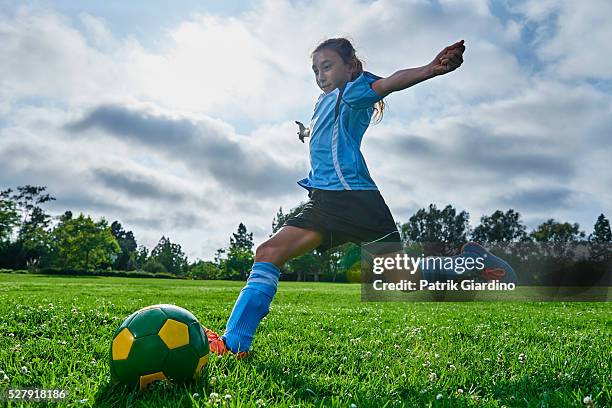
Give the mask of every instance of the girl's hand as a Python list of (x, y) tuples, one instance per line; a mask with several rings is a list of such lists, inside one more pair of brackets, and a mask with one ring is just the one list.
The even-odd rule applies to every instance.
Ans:
[(464, 40), (460, 41), (447, 47), (440, 52), (428, 66), (434, 76), (446, 74), (458, 68), (463, 63), (463, 59), (462, 55), (465, 50)]

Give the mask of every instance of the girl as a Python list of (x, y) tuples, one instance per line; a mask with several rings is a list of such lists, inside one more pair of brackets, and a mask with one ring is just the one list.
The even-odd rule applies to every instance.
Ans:
[[(383, 98), (393, 92), (402, 90), (428, 79), (451, 72), (463, 64), (464, 40), (444, 48), (431, 63), (421, 67), (401, 70), (386, 78), (382, 78), (364, 70), (351, 43), (345, 38), (331, 38), (319, 44), (312, 54), (312, 67), (317, 84), (323, 92), (316, 103), (310, 127), (310, 175), (297, 183), (309, 191), (309, 200), (300, 214), (286, 221), (279, 231), (256, 249), (255, 260), (246, 284), (237, 299), (226, 327), (225, 334), (221, 337), (211, 330), (206, 329), (211, 351), (219, 355), (231, 352), (239, 358), (246, 356), (258, 324), (269, 311), (269, 306), (276, 292), (281, 267), (289, 260), (317, 248), (326, 250), (349, 241), (357, 243), (389, 243), (389, 252), (401, 251), (401, 239), (393, 218), (369, 173), (360, 149), (361, 141), (374, 113), (377, 122), (382, 119), (384, 107)], [(301, 130), (300, 138), (308, 136)]]

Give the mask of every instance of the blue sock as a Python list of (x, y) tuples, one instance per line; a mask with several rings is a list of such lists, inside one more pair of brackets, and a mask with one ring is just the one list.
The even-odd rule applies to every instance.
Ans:
[(251, 345), (257, 327), (261, 321), (269, 313), (269, 306), (276, 292), (280, 273), (279, 269), (273, 264), (269, 262), (255, 262), (252, 267), (246, 286), (242, 289), (233, 309), (227, 324), (225, 333), (222, 337), (226, 345), (233, 353), (237, 353), (241, 351), (248, 351)]

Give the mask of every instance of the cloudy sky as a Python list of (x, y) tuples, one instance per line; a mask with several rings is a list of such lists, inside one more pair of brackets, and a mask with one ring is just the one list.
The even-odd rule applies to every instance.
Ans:
[(308, 55), (319, 42), (329, 37), (350, 37), (367, 70), (384, 77), (400, 69), (426, 65), (444, 47), (464, 38), (467, 47), (461, 69), (388, 96), (384, 122), (370, 127), (361, 146), (371, 172), (397, 221), (404, 222), (419, 208), (435, 203), (469, 211), (473, 227), (482, 215), (501, 209), (516, 208), (530, 228), (548, 218), (579, 223), (588, 234), (600, 212), (612, 216), (612, 80), (611, 1), (508, 1), (464, 0), (296, 1), (276, 0), (254, 1), (0, 1), (0, 190), (25, 184), (44, 185), (57, 200), (46, 208), (55, 216), (67, 210), (118, 221), (134, 232), (139, 243), (152, 248), (163, 234), (182, 245), (189, 258), (211, 259), (217, 248), (227, 246), (230, 235), (243, 221), (259, 243), (271, 234), (271, 220), (280, 206), (288, 210), (306, 199), (306, 192), (295, 183), (308, 173), (308, 145), (298, 142), (294, 120), (309, 122), (318, 94)]

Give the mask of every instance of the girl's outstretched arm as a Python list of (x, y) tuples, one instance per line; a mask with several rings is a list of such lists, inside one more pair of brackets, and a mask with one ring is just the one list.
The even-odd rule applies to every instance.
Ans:
[(372, 88), (378, 95), (385, 96), (391, 93), (405, 89), (425, 80), (453, 71), (461, 65), (463, 61), (463, 53), (465, 50), (464, 40), (446, 47), (436, 56), (432, 62), (422, 67), (401, 70), (386, 78), (379, 79), (372, 84)]

